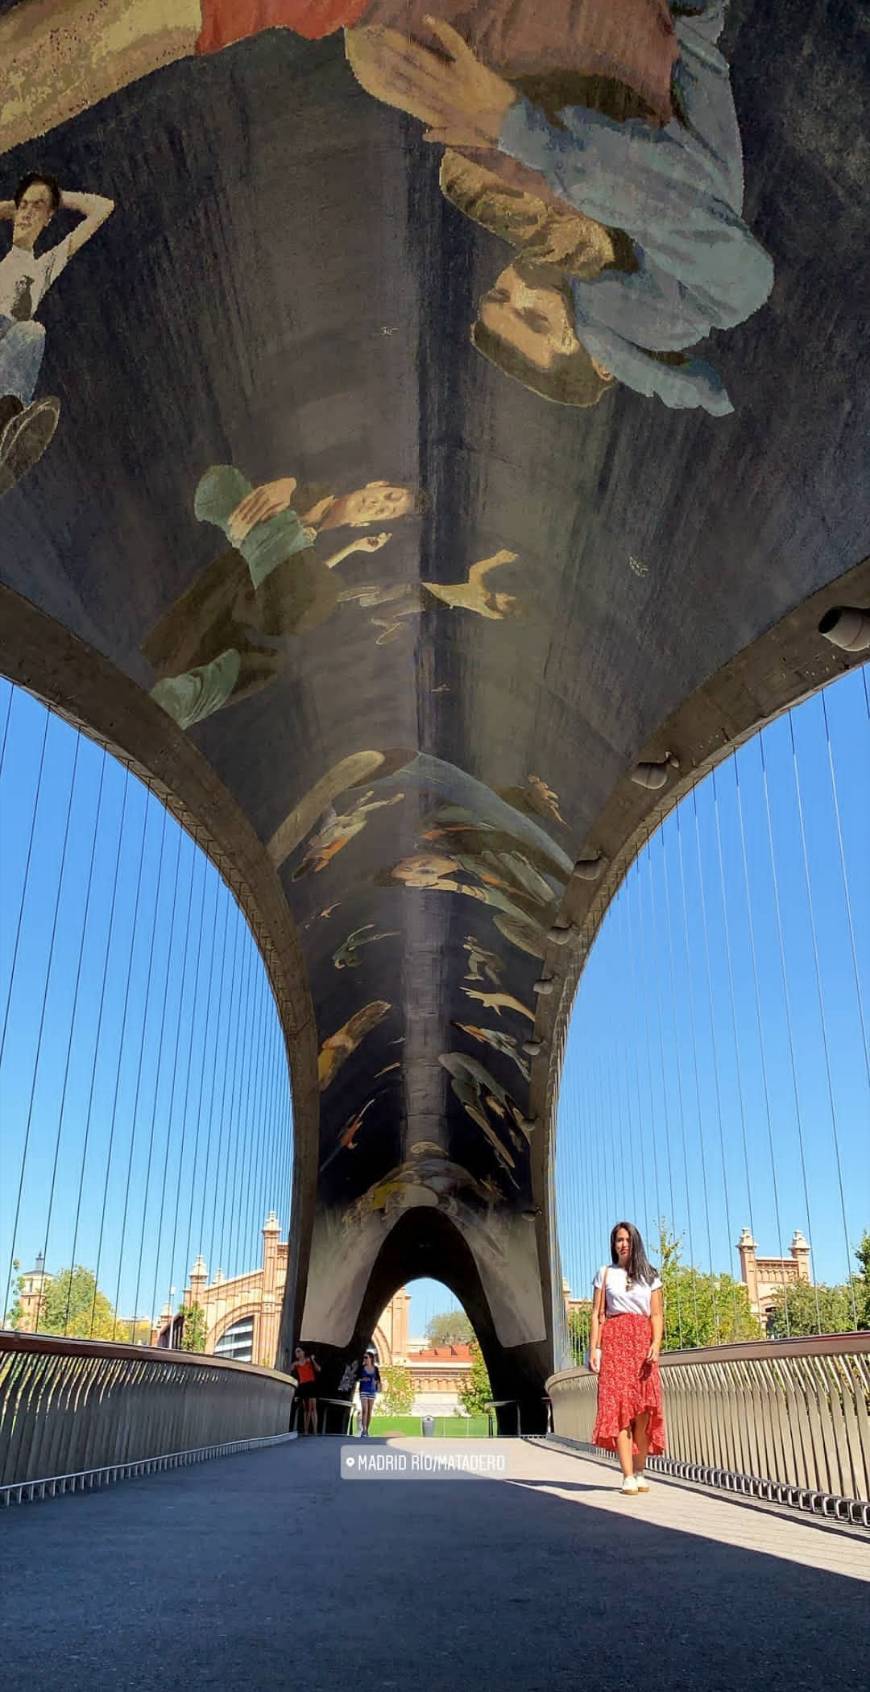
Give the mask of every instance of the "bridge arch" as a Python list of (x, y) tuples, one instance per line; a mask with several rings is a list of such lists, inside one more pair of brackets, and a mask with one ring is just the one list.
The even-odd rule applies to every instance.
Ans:
[(305, 964), (296, 927), (271, 861), (241, 808), (191, 741), (120, 667), (17, 592), (0, 581), (0, 674), (27, 690), (125, 764), (144, 781), (213, 862), (239, 902), (257, 942), (269, 978), (284, 1037), (291, 1082), (294, 1127), (293, 1212), (295, 1223), (292, 1233), (279, 1350), (285, 1361), (300, 1327), (316, 1184), (319, 1105), (318, 1101), (316, 1025)]
[(539, 998), (533, 1040), (540, 1047), (531, 1067), (530, 1113), (543, 1128), (533, 1143), (533, 1199), (538, 1207), (545, 1289), (557, 1333), (565, 1315), (554, 1252), (555, 1218), (551, 1163), (561, 1075), (569, 1023), (584, 966), (607, 910), (643, 844), (697, 783), (771, 721), (865, 660), (864, 655), (848, 656), (822, 639), (818, 627), (834, 605), (870, 602), (870, 559), (866, 559), (806, 600), (727, 663), (698, 690), (679, 705), (638, 752), (638, 764), (677, 759), (660, 791), (632, 783), (630, 769), (617, 785), (581, 847), (575, 871), (564, 898), (542, 968), (553, 987)]
[[(621, 780), (579, 849), (578, 863), (559, 908), (540, 971), (555, 987), (538, 998), (530, 1046), (540, 1048), (530, 1064), (531, 1200), (515, 1228), (523, 1259), (519, 1283), (540, 1277), (542, 1318), (532, 1318), (525, 1333), (507, 1333), (490, 1296), (474, 1291), (482, 1334), (491, 1327), (490, 1350), (506, 1346), (516, 1355), (511, 1380), (546, 1368), (561, 1315), (561, 1289), (554, 1274), (549, 1159), (559, 1069), (570, 1007), (592, 938), (642, 839), (696, 779), (766, 721), (855, 662), (820, 637), (819, 624), (835, 603), (861, 602), (870, 596), (870, 565), (865, 563), (818, 592), (736, 657), (674, 711), (654, 737), (637, 750), (639, 760), (654, 763), (676, 753), (679, 764), (662, 792), (632, 783), (630, 770)], [(288, 1360), (293, 1337), (303, 1331), (321, 1347), (333, 1343), (308, 1325), (302, 1309), (316, 1228), (318, 1126), (315, 1023), (305, 958), (273, 865), (238, 806), (201, 755), (129, 677), (11, 589), (2, 588), (3, 634), (0, 667), (110, 748), (129, 759), (202, 843), (234, 886), (258, 936), (275, 988), (291, 1062), (297, 1135), (291, 1256), (279, 1356)], [(600, 854), (602, 870), (597, 880), (589, 879), (588, 863)], [(570, 925), (571, 943), (562, 946), (557, 931), (562, 922)], [(502, 1304), (518, 1306), (512, 1291), (505, 1291)], [(433, 1235), (448, 1252), (448, 1237)]]

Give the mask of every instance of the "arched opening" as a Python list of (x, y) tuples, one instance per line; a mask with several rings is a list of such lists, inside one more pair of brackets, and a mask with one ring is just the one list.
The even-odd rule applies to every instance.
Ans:
[(239, 1362), (252, 1362), (254, 1358), (254, 1336), (255, 1314), (251, 1311), (236, 1318), (223, 1330), (212, 1346), (213, 1355)]
[(523, 1432), (543, 1431), (546, 1425), (544, 1389), (547, 1367), (545, 1343), (505, 1347), (499, 1341), (491, 1310), (471, 1248), (452, 1220), (438, 1209), (421, 1207), (405, 1212), (388, 1235), (373, 1266), (350, 1343), (344, 1348), (316, 1345), (314, 1335), (309, 1339), (322, 1364), (324, 1392), (336, 1392), (351, 1364), (362, 1356), (383, 1312), (397, 1290), (420, 1278), (438, 1279), (465, 1311), (482, 1352), (498, 1413), (499, 1430), (509, 1435), (517, 1431), (518, 1417)]
[(17, 1330), (205, 1353), (249, 1308), (259, 1308), (251, 1333), (215, 1347), (222, 1354), (273, 1366), (288, 1252), (273, 1206), (289, 1207), (293, 1160), (292, 1109), (283, 1030), (263, 948), (219, 859), (203, 850), (189, 815), (174, 815), (155, 785), (29, 692), (0, 680), (0, 858), (0, 1090), (4, 1096), (2, 1161), (9, 1177), (0, 1216), (0, 1322)]
[(588, 1349), (593, 1280), (608, 1259), (610, 1231), (617, 1218), (637, 1224), (665, 1286), (665, 1351), (852, 1331), (861, 1321), (867, 1222), (862, 1183), (870, 1073), (867, 1049), (870, 911), (866, 873), (870, 820), (865, 786), (851, 777), (870, 757), (867, 675), (855, 670), (773, 719), (700, 778), (642, 844), (608, 906), (586, 958), (568, 1031), (559, 1103), (555, 1178), (562, 1288), (570, 1362), (580, 1365)]

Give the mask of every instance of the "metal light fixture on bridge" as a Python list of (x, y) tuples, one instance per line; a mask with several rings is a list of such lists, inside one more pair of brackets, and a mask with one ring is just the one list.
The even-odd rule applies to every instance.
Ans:
[(523, 1053), (532, 1058), (537, 1057), (545, 1047), (546, 1043), (543, 1039), (533, 1039), (523, 1043), (522, 1048)]
[(818, 626), (818, 632), (831, 643), (846, 652), (861, 652), (870, 648), (870, 612), (852, 607), (833, 607), (823, 617)]
[(542, 977), (534, 982), (532, 991), (541, 996), (548, 996), (554, 991), (556, 983), (555, 977)]
[(679, 770), (679, 761), (668, 753), (661, 762), (647, 762), (638, 764), (630, 774), (631, 781), (641, 787), (651, 790), (657, 790), (665, 786), (669, 777), (669, 772)]
[(572, 923), (565, 927), (555, 926), (548, 932), (548, 939), (549, 943), (560, 947), (565, 945), (576, 936), (578, 931), (576, 925)]

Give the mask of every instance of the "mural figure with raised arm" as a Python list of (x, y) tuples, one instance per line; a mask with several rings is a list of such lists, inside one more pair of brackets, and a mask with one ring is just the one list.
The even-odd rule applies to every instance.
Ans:
[(336, 549), (327, 542), (324, 553), (317, 547), (321, 537), (341, 528), (358, 529), (404, 517), (422, 505), (413, 489), (376, 480), (343, 496), (324, 488), (303, 487), (291, 476), (254, 488), (234, 466), (218, 465), (205, 472), (196, 489), (194, 515), (221, 528), (231, 547), (201, 573), (149, 634), (141, 648), (159, 674), (151, 695), (184, 729), (228, 705), (260, 691), (280, 674), (289, 660), (288, 639), (324, 622), (336, 607), (339, 595), (331, 572), (352, 554), (378, 552), (391, 538), (391, 531), (355, 536)]
[[(39, 461), (53, 437), (60, 414), (60, 401), (52, 395), (34, 399), (45, 351), (46, 332), (36, 315), (43, 299), (71, 260), (103, 225), (114, 210), (114, 201), (102, 195), (64, 190), (52, 176), (33, 171), (19, 181), (12, 200), (0, 201), (0, 219), (12, 222), (11, 246), (0, 262), (0, 497), (9, 490)], [(36, 247), (58, 213), (74, 213), (82, 220), (60, 241), (37, 254)]]
[[(742, 147), (727, 63), (717, 47), (725, 16), (724, 0), (707, 0), (695, 7), (637, 2), (632, 10), (641, 34), (626, 24), (629, 0), (624, 5), (585, 7), (590, 34), (616, 26), (622, 46), (640, 46), (645, 21), (650, 55), (598, 56), (599, 69), (648, 101), (648, 112), (623, 116), (593, 87), (588, 102), (549, 81), (524, 93), (521, 78), (493, 67), (489, 36), (469, 44), (469, 29), (431, 20), (432, 43), (386, 28), (365, 26), (348, 33), (348, 52), (356, 76), (372, 94), (424, 121), (426, 140), (473, 153), (493, 175), (489, 197), (498, 204), (496, 178), (505, 158), (534, 174), (537, 195), (556, 199), (591, 222), (583, 276), (581, 233), (572, 222), (560, 257), (558, 231), (530, 230), (531, 251), (506, 267), (483, 299), (471, 335), (477, 349), (500, 369), (544, 397), (569, 405), (594, 405), (616, 381), (678, 409), (697, 406), (719, 416), (734, 408), (714, 367), (689, 352), (714, 329), (731, 329), (764, 305), (773, 283), (772, 263), (743, 220)], [(444, 186), (459, 205), (466, 188), (449, 168)], [(470, 187), (477, 220), (489, 222), (477, 180)], [(494, 5), (481, 7), (495, 31)]]

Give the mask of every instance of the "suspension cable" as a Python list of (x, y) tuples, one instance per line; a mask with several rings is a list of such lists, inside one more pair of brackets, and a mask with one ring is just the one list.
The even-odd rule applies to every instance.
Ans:
[(29, 879), (37, 814), (41, 793), (50, 713), (46, 712), (44, 719), (30, 827), (21, 888), (21, 895), (15, 927), (15, 938), (12, 951), (10, 972), (0, 1040), (0, 1064), (5, 1051), (9, 1012), (16, 975), (22, 924), (22, 918)]
[[(716, 1344), (721, 1342), (719, 1301), (714, 1269), (708, 1183), (703, 1128), (703, 1113), (698, 1058), (694, 998), (694, 984), (692, 978), (687, 900), (680, 814), (680, 806), (676, 812), (676, 827), (686, 965), (686, 996), (689, 1012), (698, 1130), (698, 1142), (708, 1248), (708, 1255)], [(662, 844), (662, 870), (667, 885), (668, 879)]]
[[(779, 1254), (781, 1261), (784, 1255), (778, 1184), (777, 1179), (771, 1106), (764, 1038), (754, 919), (752, 905), (745, 826), (737, 755), (733, 761), (736, 799), (747, 913), (759, 1053), (771, 1169), (771, 1177)], [(786, 1330), (790, 1332), (786, 1300)]]
[[(709, 1023), (712, 1049), (715, 1107), (721, 1160), (724, 1206), (729, 1256), (734, 1247), (731, 1216), (720, 1075), (720, 1064), (714, 1007), (708, 916), (702, 859), (697, 797), (698, 788), (696, 783), (692, 789), (692, 794), (702, 927), (703, 935)], [(739, 1338), (738, 1308), (739, 1284), (734, 1278), (732, 1296), (732, 1338)]]
[[(106, 1002), (108, 974), (112, 940), (114, 936), (122, 847), (128, 796), (132, 782), (129, 766), (125, 764), (120, 814), (103, 963), (84, 1129), (72, 1242), (71, 1267), (75, 1269), (84, 1186), (84, 1179), (92, 1125), (97, 1067), (101, 1049), (100, 1041)], [(73, 1282), (70, 1278), (64, 1324), (64, 1336), (68, 1335)]]
[(854, 1285), (852, 1277), (842, 1164), (831, 1068), (826, 1019), (817, 941), (814, 904), (808, 858), (803, 808), (792, 712), (788, 711), (788, 716), (794, 778), (798, 812), (804, 874), (810, 918), (810, 928), (825, 1066), (827, 1088), (833, 1135), (836, 1167), (845, 1245), (847, 1281), (854, 1325), (857, 1329), (858, 1317)]
[[(764, 744), (765, 735), (763, 731), (758, 738), (774, 899), (774, 905), (791, 1072), (792, 1090), (807, 1226), (807, 1237), (810, 1248), (810, 1263), (814, 1264), (814, 1233), (812, 1223), (802, 1118), (794, 1044), (791, 996), (789, 991), (779, 884), (776, 862), (772, 817)], [(811, 1271), (815, 1292), (817, 1331), (821, 1334), (822, 1324), (819, 1293), (814, 1266)], [(787, 1288), (784, 1303), (788, 1304)]]
[[(87, 875), (86, 893), (80, 933), (69, 1026), (60, 1095), (57, 1127), (49, 1188), (42, 1256), (44, 1265), (48, 1261), (50, 1233), (63, 1126), (66, 1108), (67, 1092), (82, 976), (82, 968), (94, 880), (94, 870), (97, 842), (100, 828), (107, 757), (106, 749), (101, 749), (96, 810), (91, 833), (91, 841)], [(34, 1328), (38, 1332), (44, 1286), (41, 1281), (39, 1290)], [(80, 743), (77, 738), (76, 751)]]
[(861, 982), (857, 956), (851, 897), (846, 862), (840, 808), (825, 695), (823, 690), (821, 697), (834, 813), (849, 935), (852, 966), (858, 1012), (861, 1030), (866, 1078), (870, 1090), (870, 1053)]
[(48, 957), (42, 994), (33, 1070), (30, 1087), (20, 1171), (13, 1221), (10, 1256), (3, 1307), (4, 1313), (8, 1305), (16, 1242), (32, 1127), (37, 1084), (40, 1066), (49, 990), (53, 969), (61, 896), (65, 875), (71, 816), (80, 742), (76, 738), (72, 772), (66, 810), (58, 878), (51, 923)]

